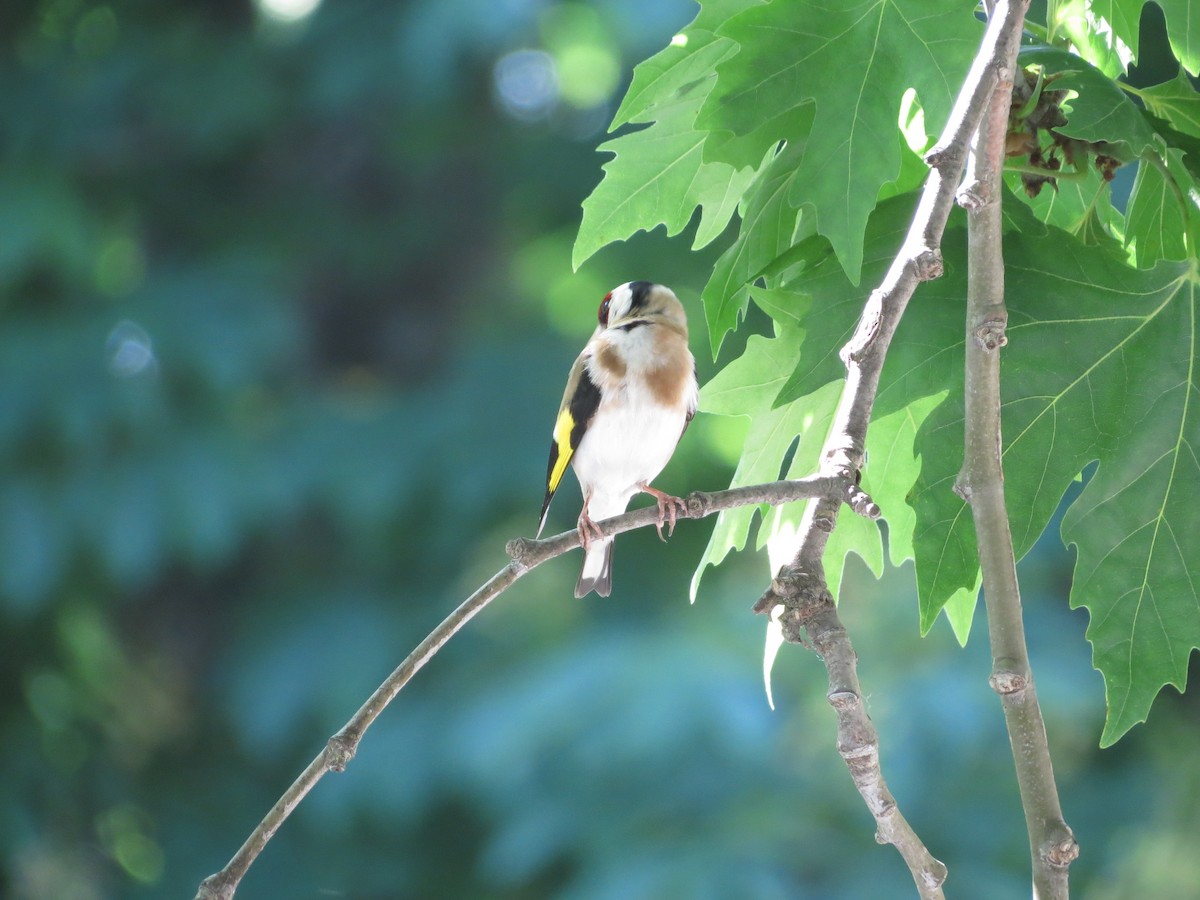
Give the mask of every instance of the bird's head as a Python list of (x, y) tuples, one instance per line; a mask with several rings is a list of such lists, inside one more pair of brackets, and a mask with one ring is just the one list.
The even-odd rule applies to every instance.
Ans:
[(634, 281), (620, 285), (604, 297), (598, 311), (599, 326), (597, 333), (605, 330), (630, 329), (642, 324), (660, 324), (680, 332), (686, 340), (687, 334), (686, 316), (682, 305), (672, 290), (663, 285), (644, 281)]

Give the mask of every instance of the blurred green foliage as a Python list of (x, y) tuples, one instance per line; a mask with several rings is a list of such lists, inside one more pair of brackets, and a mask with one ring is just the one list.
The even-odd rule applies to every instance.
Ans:
[[(185, 896), (226, 861), (291, 779), (431, 626), (504, 561), (503, 541), (534, 528), (550, 424), (564, 377), (604, 290), (636, 276), (672, 283), (701, 324), (698, 296), (719, 249), (695, 255), (657, 235), (604, 251), (573, 275), (569, 257), (582, 199), (600, 177), (595, 148), (630, 70), (693, 15), (690, 3), (421, 0), (400, 4), (331, 1), (292, 21), (266, 1), (89, 3), (85, 0), (32, 0), (0, 6), (0, 672), (7, 687), (0, 710), (0, 894), (31, 899)], [(787, 653), (775, 669), (777, 713), (767, 711), (760, 684), (761, 623), (747, 609), (761, 589), (761, 566), (738, 557), (707, 578), (696, 608), (685, 599), (709, 526), (684, 524), (666, 548), (648, 533), (623, 537), (613, 599), (573, 602), (574, 557), (532, 573), (449, 645), (378, 721), (346, 774), (325, 779), (276, 837), (244, 882), (239, 897), (860, 897), (904, 889), (908, 876), (894, 851), (875, 846), (869, 820), (835, 752), (821, 664), (805, 653)], [(1024, 837), (999, 710), (986, 687), (985, 642), (960, 650), (944, 627), (919, 640), (909, 570), (891, 571), (879, 585), (855, 571), (846, 609), (891, 783), (909, 817), (969, 897), (1007, 897), (1027, 891)], [(1065, 610), (1067, 563), (1053, 547), (1024, 564), (1031, 639), (1068, 815), (1083, 844), (1077, 885), (1136, 884), (1152, 868), (1160, 897), (1194, 896), (1194, 863), (1183, 850), (1200, 837), (1190, 771), (1175, 751), (1198, 740), (1195, 700), (1172, 700), (1113, 751), (1095, 749), (1104, 707), (1100, 679), (1088, 672), (1083, 615)], [(660, 482), (665, 489), (715, 488), (728, 481), (744, 429), (701, 417)], [(551, 526), (574, 522), (569, 488)]]

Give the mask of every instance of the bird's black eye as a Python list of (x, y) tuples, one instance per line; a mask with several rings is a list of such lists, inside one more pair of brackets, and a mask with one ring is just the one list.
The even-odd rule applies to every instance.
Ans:
[(599, 308), (598, 317), (599, 323), (604, 326), (608, 325), (610, 306), (611, 306), (612, 292), (605, 295)]

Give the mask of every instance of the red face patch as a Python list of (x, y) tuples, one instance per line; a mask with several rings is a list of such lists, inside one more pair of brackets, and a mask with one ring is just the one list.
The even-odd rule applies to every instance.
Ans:
[(611, 292), (604, 296), (598, 312), (598, 322), (602, 325), (607, 327), (608, 323), (612, 296)]

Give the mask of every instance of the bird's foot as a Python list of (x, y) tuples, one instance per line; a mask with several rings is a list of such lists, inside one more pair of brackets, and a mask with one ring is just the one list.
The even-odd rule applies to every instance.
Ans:
[(592, 541), (602, 539), (604, 535), (598, 524), (587, 515), (586, 510), (580, 514), (577, 525), (577, 529), (582, 547), (585, 551), (588, 550)]
[(662, 530), (666, 523), (668, 536), (672, 535), (679, 514), (687, 514), (686, 500), (655, 489), (646, 484), (640, 484), (638, 489), (655, 497), (658, 511), (658, 518), (656, 527), (660, 540), (666, 541)]

